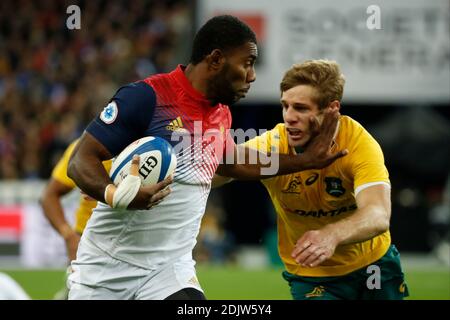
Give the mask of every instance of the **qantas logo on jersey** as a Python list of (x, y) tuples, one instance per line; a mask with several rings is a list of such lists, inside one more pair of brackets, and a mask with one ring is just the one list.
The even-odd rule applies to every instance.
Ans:
[(118, 110), (117, 105), (115, 101), (112, 101), (104, 108), (100, 115), (100, 118), (104, 123), (109, 124), (113, 123), (117, 117), (118, 113)]
[(332, 217), (337, 216), (345, 212), (352, 211), (357, 209), (357, 205), (356, 204), (352, 204), (348, 206), (344, 206), (336, 209), (330, 210), (322, 210), (324, 209), (305, 211), (307, 210), (297, 209), (291, 209), (286, 206), (282, 204), (281, 203), (282, 208), (286, 211), (302, 216), (306, 217), (309, 216), (317, 218), (326, 217)]

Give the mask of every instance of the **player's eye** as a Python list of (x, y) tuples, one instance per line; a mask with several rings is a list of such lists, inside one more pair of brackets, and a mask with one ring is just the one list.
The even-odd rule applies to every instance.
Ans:
[(247, 60), (245, 64), (247, 67), (253, 67), (255, 62), (255, 60), (253, 59), (249, 60)]
[(295, 106), (294, 108), (296, 111), (304, 113), (309, 111), (309, 108), (308, 108), (304, 106)]

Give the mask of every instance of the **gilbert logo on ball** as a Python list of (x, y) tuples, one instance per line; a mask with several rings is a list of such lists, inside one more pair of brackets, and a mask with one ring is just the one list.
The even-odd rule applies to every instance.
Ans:
[(137, 154), (140, 155), (139, 171), (139, 175), (144, 185), (148, 185), (155, 184), (163, 180), (174, 172), (177, 164), (176, 156), (172, 147), (166, 140), (162, 138), (149, 136), (149, 137), (140, 138), (129, 145), (114, 159), (110, 172), (110, 176), (115, 185), (119, 183), (129, 174), (133, 155)]

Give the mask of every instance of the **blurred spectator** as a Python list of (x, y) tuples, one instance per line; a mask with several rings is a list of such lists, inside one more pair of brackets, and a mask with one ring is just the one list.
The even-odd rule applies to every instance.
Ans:
[[(36, 2), (18, 0), (0, 2), (0, 179), (22, 179), (47, 178), (55, 162), (71, 140), (81, 134), (87, 124), (104, 106), (121, 85), (146, 77), (154, 73), (168, 71), (174, 67), (173, 61), (186, 61), (188, 57), (179, 55), (181, 50), (190, 39), (191, 26), (189, 1), (178, 0), (94, 1), (68, 1), (48, 0)], [(66, 8), (73, 3), (81, 8), (81, 30), (66, 29)]]
[(199, 234), (194, 252), (195, 260), (199, 262), (207, 262), (215, 264), (221, 264), (233, 260), (234, 239), (231, 233), (225, 229), (225, 212), (223, 208), (222, 201), (219, 193), (214, 190), (209, 198), (204, 217), (203, 217)]

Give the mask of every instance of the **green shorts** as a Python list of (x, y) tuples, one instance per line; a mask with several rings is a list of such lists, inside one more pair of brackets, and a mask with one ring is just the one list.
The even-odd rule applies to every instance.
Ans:
[(370, 265), (352, 272), (346, 275), (333, 277), (308, 277), (293, 275), (284, 270), (283, 275), (284, 279), (289, 283), (292, 295), (295, 300), (401, 300), (409, 295), (408, 289), (405, 283), (400, 261), (400, 254), (394, 245), (391, 245), (386, 254), (380, 259)]

